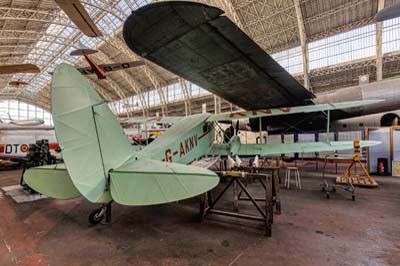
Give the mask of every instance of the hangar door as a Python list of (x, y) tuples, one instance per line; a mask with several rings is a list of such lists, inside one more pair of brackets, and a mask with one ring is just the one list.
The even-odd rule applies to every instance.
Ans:
[(368, 129), (368, 139), (371, 140), (381, 141), (382, 143), (379, 145), (373, 146), (369, 148), (369, 171), (372, 173), (377, 173), (378, 158), (386, 158), (388, 162), (388, 172), (391, 173), (391, 127), (377, 128)]
[(394, 127), (393, 130), (393, 139), (392, 137), (393, 143), (393, 166), (392, 164), (393, 168), (392, 175), (395, 176), (400, 176), (400, 128), (398, 127)]

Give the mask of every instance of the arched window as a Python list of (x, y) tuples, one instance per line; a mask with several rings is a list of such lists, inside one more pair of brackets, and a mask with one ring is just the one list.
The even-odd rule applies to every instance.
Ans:
[(0, 119), (3, 120), (9, 119), (9, 115), (13, 120), (21, 120), (39, 118), (44, 120), (46, 125), (53, 126), (53, 122), (51, 114), (43, 109), (34, 105), (26, 103), (22, 101), (16, 100), (0, 100)]

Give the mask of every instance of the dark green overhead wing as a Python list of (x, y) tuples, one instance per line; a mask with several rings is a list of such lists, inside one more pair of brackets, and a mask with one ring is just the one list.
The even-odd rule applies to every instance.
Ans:
[(182, 1), (167, 1), (147, 5), (133, 12), (125, 22), (123, 32), (124, 38), (128, 46), (139, 55), (194, 83), (236, 105), (248, 110), (254, 110), (275, 107), (302, 105), (314, 96), (300, 84), (270, 56), (223, 14), (222, 10), (199, 3)]
[(375, 16), (375, 21), (380, 22), (395, 18), (400, 16), (400, 2), (396, 2), (386, 7), (378, 12)]

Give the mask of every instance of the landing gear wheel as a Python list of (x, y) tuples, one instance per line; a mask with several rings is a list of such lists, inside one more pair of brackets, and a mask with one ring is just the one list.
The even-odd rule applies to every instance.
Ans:
[(355, 195), (352, 195), (352, 200), (355, 201)]
[(90, 213), (90, 214), (88, 218), (90, 224), (95, 225), (101, 222), (104, 217), (105, 212), (103, 208), (99, 208)]
[(326, 193), (326, 198), (329, 199), (330, 198), (330, 194), (328, 193)]
[(207, 199), (207, 195), (205, 192), (204, 194), (200, 196), (200, 200), (199, 217), (199, 222), (202, 222), (204, 218), (205, 214), (205, 210), (208, 202)]

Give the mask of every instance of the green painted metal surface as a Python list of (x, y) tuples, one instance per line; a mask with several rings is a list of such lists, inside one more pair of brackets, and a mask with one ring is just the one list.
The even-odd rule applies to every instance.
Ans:
[[(61, 64), (55, 70), (51, 85), (53, 118), (58, 142), (62, 150), (65, 165), (40, 167), (28, 170), (25, 175), (28, 185), (46, 195), (57, 198), (71, 198), (81, 194), (91, 202), (102, 203), (113, 200), (124, 205), (149, 205), (171, 202), (199, 195), (215, 187), (220, 179), (213, 172), (200, 168), (185, 165), (207, 154), (220, 155), (267, 155), (296, 152), (313, 152), (352, 149), (353, 145), (352, 141), (323, 143), (267, 144), (263, 145), (251, 144), (241, 144), (239, 138), (234, 136), (228, 144), (213, 145), (215, 134), (213, 122), (207, 121), (211, 114), (200, 114), (184, 118), (143, 150), (134, 152), (118, 121), (107, 105), (89, 84), (85, 78), (72, 66)], [(360, 146), (372, 146), (380, 142), (364, 141)]]
[(120, 204), (134, 206), (158, 204), (172, 202), (196, 196), (212, 189), (218, 184), (219, 180), (218, 176), (213, 172), (202, 168), (173, 163), (168, 163), (152, 160), (145, 159), (137, 160), (133, 159), (111, 172), (111, 190), (112, 198)]
[(118, 167), (128, 159), (133, 154), (129, 142), (116, 118), (109, 109), (107, 105), (103, 100), (94, 90), (83, 76), (72, 66), (65, 64), (60, 64), (55, 70), (51, 83), (52, 111), (54, 125), (58, 142), (62, 150), (62, 155), (72, 181), (78, 190), (91, 202), (109, 202), (111, 199), (110, 193), (106, 190), (107, 186), (106, 181), (110, 169)]
[(68, 173), (64, 164), (59, 164), (55, 165), (49, 165), (38, 167), (28, 169), (24, 174), (24, 180), (31, 188), (40, 193), (47, 196), (58, 199), (70, 199), (75, 198), (81, 195), (74, 185)]
[(184, 164), (188, 164), (194, 160), (201, 157), (209, 151), (214, 141), (214, 128), (211, 123), (205, 123), (210, 114), (205, 114), (199, 114), (187, 117), (178, 122), (141, 151), (137, 156), (139, 158), (146, 158), (158, 160), (164, 160), (168, 162), (172, 162)]
[[(262, 156), (273, 155), (277, 155), (287, 153), (297, 153), (316, 152), (331, 151), (346, 150), (353, 149), (353, 141), (333, 141), (329, 143), (323, 142), (307, 142), (303, 143), (281, 144), (240, 144), (240, 147), (237, 147), (237, 142), (233, 150), (228, 144), (214, 144), (208, 155), (221, 155), (228, 156), (226, 155), (253, 156), (258, 155)], [(381, 143), (378, 141), (360, 141), (360, 147), (366, 147), (375, 146)]]
[(106, 104), (77, 70), (67, 64), (61, 64), (56, 69), (53, 75), (51, 90), (52, 94), (52, 112), (57, 137), (68, 172), (76, 189), (91, 202), (101, 203), (113, 200), (126, 205), (143, 205), (164, 203), (195, 196), (209, 190), (215, 186), (219, 180), (215, 174), (204, 169), (151, 160), (150, 158), (166, 161), (166, 152), (170, 151), (171, 158), (178, 154), (176, 161), (185, 164), (203, 156), (210, 148), (214, 137), (213, 130), (205, 121), (210, 114), (197, 115), (184, 119), (183, 123), (179, 122), (169, 131), (140, 152), (134, 153), (119, 123)]

